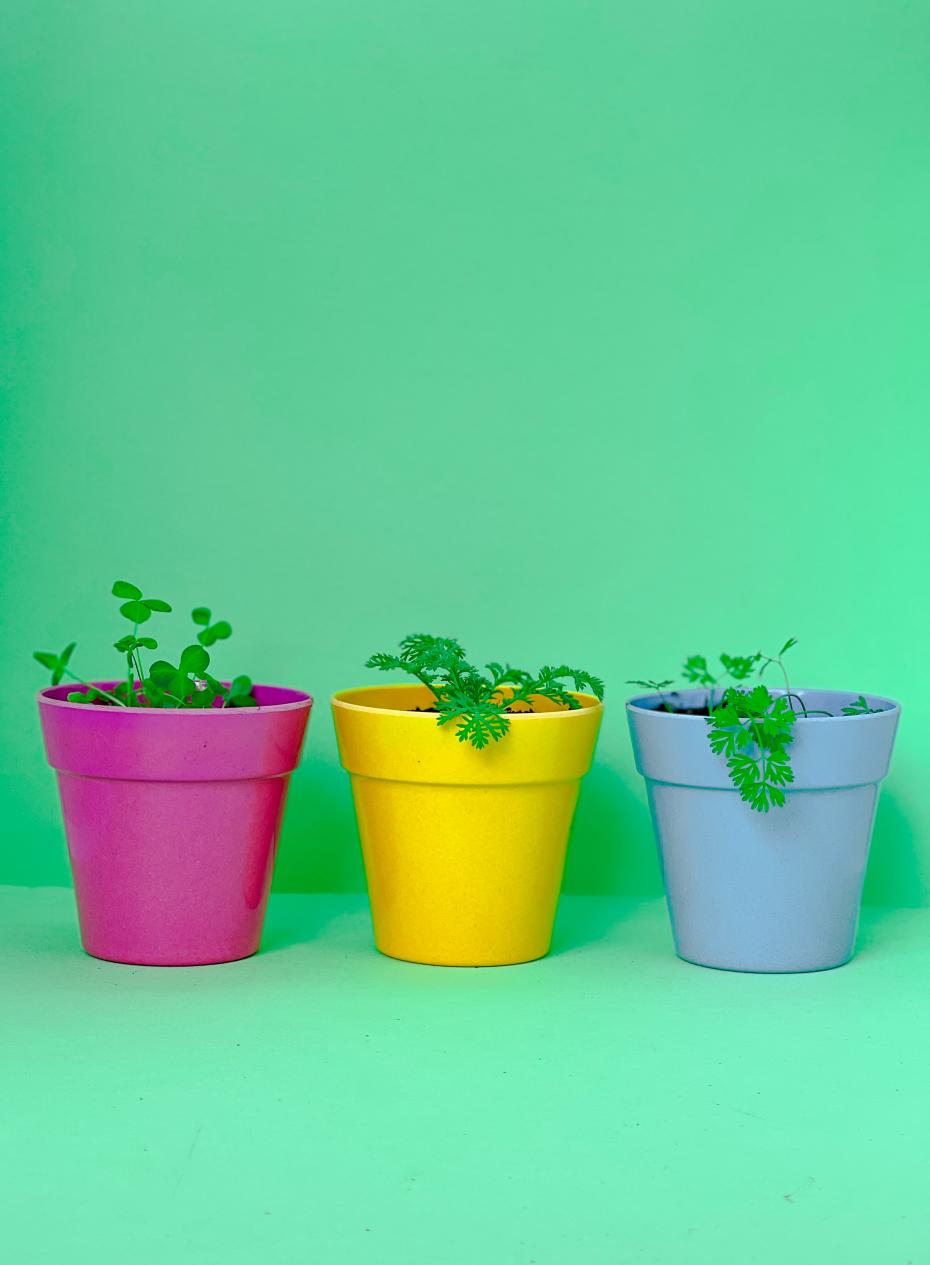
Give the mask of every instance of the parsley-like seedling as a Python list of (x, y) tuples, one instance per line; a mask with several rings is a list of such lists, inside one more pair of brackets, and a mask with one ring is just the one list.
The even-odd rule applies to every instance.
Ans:
[(744, 800), (756, 811), (767, 812), (771, 806), (782, 806), (785, 801), (784, 787), (793, 781), (788, 748), (793, 740), (793, 728), (796, 717), (786, 695), (773, 696), (765, 685), (760, 684), (751, 690), (728, 688), (708, 719), (710, 746), (715, 755), (724, 755), (734, 785)]
[(540, 668), (536, 675), (495, 662), (487, 663), (485, 673), (468, 663), (465, 650), (455, 639), (425, 635), (411, 635), (400, 642), (400, 654), (375, 654), (366, 662), (366, 667), (386, 671), (399, 670), (413, 675), (432, 692), (440, 726), (455, 722), (458, 740), (479, 749), (499, 740), (510, 730), (510, 715), (532, 711), (533, 696), (541, 696), (569, 709), (578, 709), (580, 704), (565, 682), (566, 677), (578, 693), (588, 689), (600, 701), (604, 695), (603, 681), (587, 672), (565, 666)]
[(846, 706), (841, 709), (843, 715), (852, 716), (874, 714), (882, 710), (879, 708), (872, 708), (868, 703), (864, 696), (860, 694), (850, 705)]
[(671, 679), (667, 679), (663, 681), (644, 680), (634, 679), (627, 682), (629, 684), (634, 684), (650, 690), (659, 694), (663, 694), (666, 688), (675, 682)]
[[(789, 638), (775, 656), (758, 652), (747, 656), (719, 655), (721, 670), (712, 672), (704, 655), (688, 656), (681, 671), (686, 683), (706, 689), (706, 720), (709, 727), (709, 743), (714, 754), (724, 756), (733, 782), (741, 797), (755, 811), (766, 812), (785, 803), (785, 788), (794, 780), (789, 751), (798, 717), (829, 716), (833, 713), (808, 708), (799, 694), (793, 692), (783, 658), (797, 643), (797, 638)], [(676, 712), (673, 700), (664, 692), (672, 682), (632, 681), (628, 683), (652, 688), (662, 697), (661, 710)], [(761, 681), (762, 675), (772, 666), (782, 673), (785, 690), (775, 696)], [(842, 715), (860, 715), (874, 712), (862, 695), (842, 710)], [(741, 685), (756, 671), (761, 683), (749, 688)], [(725, 685), (719, 700), (714, 692), (728, 678), (737, 684)]]
[(71, 643), (59, 654), (37, 651), (33, 657), (52, 672), (52, 685), (58, 685), (65, 676), (85, 686), (84, 690), (71, 692), (66, 696), (71, 702), (129, 707), (169, 708), (243, 707), (257, 706), (250, 677), (238, 675), (228, 687), (207, 672), (211, 659), (206, 647), (229, 637), (233, 630), (227, 621), (211, 622), (211, 611), (201, 606), (192, 611), (192, 619), (198, 628), (197, 641), (184, 649), (176, 666), (165, 660), (156, 660), (146, 671), (141, 651), (155, 651), (159, 644), (153, 636), (139, 636), (139, 626), (149, 620), (154, 613), (171, 613), (172, 607), (161, 599), (146, 598), (137, 585), (119, 579), (112, 587), (112, 595), (124, 600), (118, 611), (132, 626), (132, 631), (114, 642), (114, 649), (126, 657), (126, 678), (111, 692), (92, 685), (74, 673), (69, 664), (76, 643)]

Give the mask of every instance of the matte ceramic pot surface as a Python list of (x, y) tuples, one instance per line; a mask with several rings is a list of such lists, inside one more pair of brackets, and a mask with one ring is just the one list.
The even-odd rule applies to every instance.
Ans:
[[(798, 718), (790, 751), (795, 780), (787, 791), (785, 806), (762, 814), (751, 810), (732, 786), (724, 758), (710, 751), (706, 718), (659, 712), (660, 696), (631, 699), (627, 710), (637, 767), (646, 780), (676, 948), (680, 956), (699, 965), (754, 972), (815, 971), (843, 965), (853, 954), (861, 895), (880, 783), (887, 773), (901, 708), (891, 700), (867, 695), (869, 705), (883, 710), (869, 715)], [(805, 706), (837, 713), (857, 695), (849, 693), (800, 690)], [(681, 706), (701, 706), (707, 694), (704, 689), (682, 691), (675, 697)]]
[(532, 960), (548, 953), (571, 823), (581, 779), (591, 763), (603, 709), (593, 696), (577, 695), (582, 706), (574, 712), (555, 708), (511, 718), (511, 730), (500, 742), (480, 751), (459, 742), (452, 726), (438, 727), (435, 714), (417, 713), (409, 709), (430, 706), (433, 695), (421, 685), (394, 685), (344, 691), (334, 696), (333, 711), (342, 764), (350, 774), (366, 870), (377, 948), (388, 956), (434, 965), (505, 965)]
[(259, 707), (205, 710), (121, 708), (69, 703), (65, 698), (74, 686), (59, 686), (39, 692), (39, 710), (49, 762), (57, 771), (83, 944), (88, 953), (107, 960), (148, 965), (202, 965), (246, 958), (258, 948), (290, 773), (298, 761), (313, 699), (307, 693), (270, 686), (255, 686)]

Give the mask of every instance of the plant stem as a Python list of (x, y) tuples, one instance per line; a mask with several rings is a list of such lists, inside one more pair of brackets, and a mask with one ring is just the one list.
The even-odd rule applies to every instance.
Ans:
[(785, 696), (789, 702), (792, 712), (796, 711), (791, 700), (796, 699), (800, 706), (801, 711), (806, 715), (807, 710), (802, 699), (792, 691), (787, 671), (781, 657), (774, 658), (767, 656), (763, 656), (764, 661), (762, 669), (760, 671), (760, 679), (766, 667), (770, 664), (776, 664), (783, 677), (785, 686)]
[(140, 689), (142, 689), (142, 684), (145, 678), (145, 674), (143, 670), (140, 651), (136, 648), (135, 655), (136, 669), (138, 673), (140, 684)]
[[(134, 679), (136, 670), (133, 657), (133, 651), (131, 648), (127, 655), (128, 674), (127, 687), (127, 705), (133, 707), (134, 689)], [(133, 640), (137, 640), (138, 630), (138, 622), (133, 622)]]
[(492, 705), (496, 706), (501, 712), (505, 712), (507, 708), (512, 707), (515, 702), (524, 701), (529, 703), (531, 695), (527, 693), (530, 683), (521, 686), (517, 689), (513, 689), (510, 696), (506, 696), (498, 691), (500, 694), (498, 701)]
[(63, 674), (69, 677), (99, 694), (109, 699), (118, 706), (126, 706), (118, 698), (106, 691), (80, 677), (69, 669), (65, 669)]
[(429, 689), (432, 694), (435, 701), (439, 701), (433, 682), (424, 674), (414, 671), (413, 673), (424, 686)]

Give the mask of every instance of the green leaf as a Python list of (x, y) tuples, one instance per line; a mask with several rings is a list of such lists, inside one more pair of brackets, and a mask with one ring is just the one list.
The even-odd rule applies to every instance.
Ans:
[(209, 625), (211, 614), (210, 610), (205, 607), (197, 607), (192, 610), (191, 617), (195, 624), (205, 626)]
[(465, 662), (465, 651), (455, 639), (419, 634), (404, 638), (401, 643), (402, 657), (404, 667), (415, 674), (427, 675), (440, 672), (448, 674), (458, 671)]
[(232, 698), (251, 695), (253, 684), (250, 678), (244, 675), (241, 675), (234, 678), (230, 686), (229, 693)]
[(157, 640), (149, 636), (138, 638), (138, 646), (144, 648), (151, 650), (154, 650), (158, 648)]
[(539, 670), (535, 679), (530, 677), (509, 701), (513, 703), (521, 698), (528, 700), (535, 696), (545, 697), (565, 707), (578, 706), (577, 702), (568, 693), (560, 678), (568, 673), (568, 669), (543, 666)]
[(32, 657), (43, 666), (52, 671), (58, 667), (59, 658), (55, 653), (35, 651)]
[(36, 658), (52, 671), (51, 685), (56, 686), (62, 681), (67, 665), (75, 648), (76, 643), (72, 642), (57, 656), (47, 656), (39, 657), (42, 652), (36, 652)]
[(142, 684), (144, 696), (153, 708), (161, 708), (165, 706), (166, 700), (164, 691), (150, 676), (144, 680)]
[(143, 604), (151, 611), (155, 612), (170, 613), (173, 609), (168, 603), (160, 599), (143, 599)]
[(135, 649), (138, 643), (136, 638), (131, 634), (127, 634), (113, 644), (115, 649), (120, 653), (128, 653)]
[(770, 705), (774, 701), (766, 686), (760, 684), (747, 694), (743, 695), (744, 705), (748, 713), (753, 716), (763, 716)]
[(688, 682), (701, 686), (711, 686), (716, 684), (716, 678), (710, 674), (705, 656), (699, 655), (693, 655), (688, 657), (683, 665), (682, 672)]
[(371, 656), (365, 663), (366, 668), (384, 671), (391, 670), (402, 670), (407, 666), (402, 659), (395, 655), (378, 653)]
[(463, 722), (458, 731), (458, 737), (460, 741), (469, 740), (475, 747), (480, 749), (486, 742), (488, 738), (496, 743), (509, 731), (510, 725), (509, 717), (492, 712), (477, 712), (469, 721)]
[(724, 698), (708, 719), (710, 748), (714, 754), (724, 756), (732, 783), (754, 811), (768, 812), (770, 808), (783, 806), (785, 799), (783, 788), (794, 780), (788, 750), (793, 738), (796, 718), (785, 695), (773, 696), (762, 684), (749, 691), (731, 687), (725, 691)]
[(138, 600), (142, 598), (142, 590), (128, 581), (119, 580), (114, 583), (111, 591), (114, 596), (122, 598), (126, 598)]
[(151, 616), (151, 612), (148, 607), (143, 602), (136, 600), (125, 602), (120, 608), (120, 613), (126, 618), (135, 624), (140, 624), (148, 620)]
[(180, 671), (186, 674), (203, 675), (210, 662), (210, 656), (202, 646), (195, 644), (186, 647), (180, 657)]
[[(157, 661), (151, 665), (149, 676), (144, 687), (147, 696), (151, 696), (157, 705), (175, 708), (187, 698), (195, 692), (195, 685), (187, 674), (166, 661)], [(150, 686), (156, 687), (150, 693)]]
[(856, 700), (841, 709), (842, 714), (848, 716), (875, 714), (883, 710), (870, 707), (864, 696), (860, 694)]
[(544, 697), (566, 708), (576, 709), (582, 705), (574, 694), (589, 690), (599, 698), (603, 696), (603, 681), (586, 671), (565, 666), (541, 668), (536, 676), (496, 660), (486, 664), (487, 675), (467, 661), (463, 647), (453, 638), (416, 634), (404, 638), (400, 644), (401, 654), (376, 653), (367, 660), (366, 667), (382, 671), (406, 671), (429, 687), (435, 699), (438, 725), (442, 726), (455, 722), (458, 740), (480, 749), (500, 740), (511, 728), (507, 710), (511, 705), (516, 711), (531, 710), (533, 696)]
[(87, 687), (86, 689), (80, 690), (72, 690), (67, 696), (67, 701), (85, 704), (90, 704), (105, 697), (101, 692), (92, 687)]
[(798, 644), (798, 638), (791, 637), (784, 644), (779, 652), (779, 658), (790, 649)]
[(509, 718), (498, 711), (479, 709), (462, 716), (456, 731), (459, 742), (469, 742), (474, 748), (481, 750), (491, 742), (497, 742), (507, 733), (510, 727)]
[(258, 706), (257, 700), (250, 695), (236, 695), (230, 699), (229, 704), (233, 707), (251, 707)]
[(727, 673), (735, 680), (743, 680), (750, 676), (760, 657), (759, 653), (749, 656), (731, 656), (727, 654), (720, 654), (720, 660)]
[(217, 623), (203, 629), (198, 635), (198, 641), (205, 646), (209, 646), (214, 645), (215, 641), (228, 638), (232, 634), (232, 629), (230, 625), (227, 621), (218, 621)]
[(174, 678), (178, 673), (179, 669), (166, 661), (160, 660), (151, 664), (149, 675), (152, 680), (161, 685), (166, 681)]
[(605, 692), (604, 682), (598, 677), (579, 669), (571, 669), (568, 673), (574, 684), (576, 692), (581, 693), (588, 691), (594, 695), (599, 701), (603, 701)]

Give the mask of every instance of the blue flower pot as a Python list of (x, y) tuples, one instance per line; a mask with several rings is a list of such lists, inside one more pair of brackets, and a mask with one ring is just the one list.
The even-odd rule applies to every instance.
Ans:
[[(868, 705), (882, 710), (859, 716), (840, 715), (855, 696), (846, 692), (798, 690), (807, 708), (829, 711), (833, 716), (798, 717), (790, 751), (795, 780), (787, 790), (785, 806), (762, 813), (752, 810), (732, 786), (724, 757), (711, 753), (706, 718), (660, 711), (663, 696), (652, 695), (629, 700), (627, 710), (637, 767), (646, 781), (676, 949), (681, 958), (702, 966), (752, 972), (799, 972), (829, 969), (846, 963), (853, 954), (861, 895), (880, 784), (887, 773), (900, 713), (897, 702), (867, 696)], [(674, 702), (683, 707), (702, 707), (707, 691), (697, 688), (675, 694)]]

